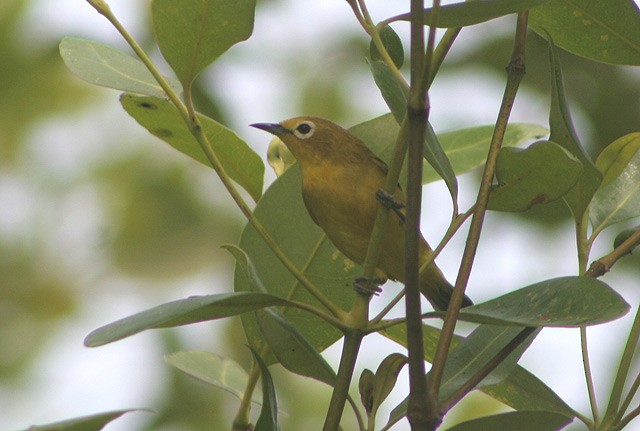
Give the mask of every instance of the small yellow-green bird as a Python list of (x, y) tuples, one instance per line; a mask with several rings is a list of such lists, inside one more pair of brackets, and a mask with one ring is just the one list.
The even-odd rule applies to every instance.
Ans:
[[(280, 138), (296, 159), (301, 169), (302, 194), (305, 205), (313, 221), (322, 228), (334, 245), (346, 256), (360, 265), (364, 262), (376, 214), (378, 202), (376, 195), (384, 186), (388, 167), (355, 136), (341, 127), (325, 119), (313, 117), (297, 117), (277, 123), (257, 123), (252, 126), (266, 131)], [(389, 214), (377, 267), (387, 278), (405, 282), (404, 246), (405, 242), (404, 208)], [(422, 270), (421, 277), (421, 291), (436, 310), (446, 310), (452, 293), (452, 286), (433, 262)], [(433, 251), (423, 237), (420, 249), (420, 261), (425, 262)], [(403, 192), (398, 185), (392, 199), (403, 207), (406, 200)], [(472, 305), (471, 300), (465, 296), (463, 306)]]

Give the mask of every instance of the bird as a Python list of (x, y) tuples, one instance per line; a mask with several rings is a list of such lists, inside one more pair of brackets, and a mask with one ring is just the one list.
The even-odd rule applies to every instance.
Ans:
[[(376, 273), (387, 279), (405, 282), (405, 251), (404, 206), (406, 199), (401, 187), (397, 186), (393, 194), (383, 193), (388, 167), (359, 138), (340, 126), (326, 119), (315, 117), (296, 117), (277, 123), (256, 123), (251, 126), (273, 134), (281, 140), (293, 155), (300, 168), (302, 196), (306, 208), (311, 218), (325, 233), (338, 250), (348, 258), (360, 265), (364, 263), (379, 201), (383, 198), (394, 209), (388, 217), (384, 231)], [(446, 310), (454, 289), (434, 262), (422, 269), (420, 276), (421, 283), (420, 290), (435, 310)], [(421, 268), (434, 252), (421, 234), (419, 254)], [(472, 305), (472, 301), (465, 296), (462, 306)]]

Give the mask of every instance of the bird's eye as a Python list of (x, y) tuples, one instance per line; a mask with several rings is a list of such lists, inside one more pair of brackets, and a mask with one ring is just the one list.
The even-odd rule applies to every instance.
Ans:
[(300, 139), (304, 139), (308, 138), (312, 136), (315, 130), (315, 124), (310, 121), (303, 121), (296, 127), (294, 131), (294, 135)]

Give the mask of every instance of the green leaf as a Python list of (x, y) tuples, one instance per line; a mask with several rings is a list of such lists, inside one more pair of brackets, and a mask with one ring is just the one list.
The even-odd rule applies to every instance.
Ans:
[(250, 348), (255, 361), (258, 364), (261, 374), (263, 394), (263, 399), (261, 412), (254, 428), (255, 431), (275, 431), (279, 430), (277, 401), (275, 389), (271, 375), (266, 365), (258, 353), (254, 350)]
[[(517, 410), (535, 410), (556, 412), (565, 416), (571, 417), (575, 416), (573, 410), (547, 386), (533, 374), (520, 366), (516, 365), (512, 372), (505, 379), (498, 383), (480, 387), (480, 391), (505, 404)], [(427, 325), (423, 325), (423, 340), (425, 348), (425, 360), (432, 362), (440, 335), (440, 330)], [(405, 325), (396, 325), (379, 332), (384, 336), (396, 342), (406, 348), (407, 333)], [(395, 423), (406, 415), (406, 403), (396, 407), (392, 412), (387, 425)], [(452, 349), (459, 345), (465, 338), (454, 335), (451, 346)]]
[[(488, 21), (502, 16), (527, 10), (536, 7), (549, 1), (550, 0), (477, 0), (461, 3), (457, 3), (441, 6), (438, 18), (437, 27), (446, 28), (462, 27), (476, 24)], [(425, 23), (431, 23), (431, 7), (425, 10)], [(397, 18), (408, 21), (410, 20), (410, 14), (403, 14)]]
[(548, 203), (557, 200), (573, 188), (582, 172), (582, 166), (579, 160), (561, 146), (549, 141), (542, 141), (533, 144), (526, 149), (512, 148), (502, 148), (497, 158), (496, 175), (498, 183), (492, 190), (488, 206), (490, 210), (518, 212), (525, 211), (536, 205)]
[(152, 4), (152, 12), (154, 28), (158, 44), (164, 57), (175, 72), (185, 88), (189, 87), (192, 82), (201, 71), (236, 43), (248, 39), (253, 30), (255, 0), (154, 0)]
[(368, 61), (375, 82), (380, 91), (382, 96), (398, 124), (401, 124), (406, 114), (408, 93), (406, 89), (398, 82), (387, 64), (381, 61), (373, 60)]
[[(380, 38), (387, 52), (391, 58), (394, 64), (398, 69), (401, 68), (404, 62), (404, 50), (401, 39), (393, 29), (389, 26), (384, 26), (380, 32)], [(370, 56), (373, 62), (378, 61), (383, 61), (380, 53), (372, 40), (370, 43)]]
[(431, 124), (428, 121), (425, 136), (424, 157), (429, 163), (432, 168), (437, 172), (439, 176), (443, 178), (453, 200), (456, 204), (456, 209), (457, 207), (458, 187), (457, 178), (450, 161), (445, 153)]
[(94, 347), (113, 342), (149, 329), (172, 327), (233, 316), (262, 308), (277, 305), (293, 305), (288, 301), (266, 293), (242, 292), (200, 296), (195, 296), (163, 304), (117, 321), (92, 331), (85, 339), (85, 346)]
[[(123, 108), (141, 125), (155, 136), (163, 140), (179, 151), (207, 166), (211, 166), (205, 154), (197, 141), (190, 132), (176, 108), (169, 102), (162, 99), (125, 94), (120, 97)], [(250, 194), (253, 199), (257, 201), (262, 192), (264, 172), (264, 165), (261, 158), (239, 137), (231, 130), (223, 126), (210, 118), (203, 115), (198, 115), (202, 125), (204, 132), (227, 174)]]
[[(342, 308), (349, 309), (355, 295), (351, 283), (362, 274), (359, 267), (340, 253), (326, 237), (324, 233), (310, 218), (302, 200), (299, 167), (295, 165), (285, 171), (266, 191), (254, 210), (254, 214), (282, 249), (311, 282)], [(242, 232), (239, 247), (246, 252), (265, 288), (274, 295), (323, 308), (321, 304), (303, 288), (273, 253), (262, 238), (251, 225), (247, 224)], [(282, 311), (286, 317), (318, 351), (322, 351), (340, 338), (341, 332), (326, 322), (304, 311), (288, 308)], [(248, 344), (258, 351), (265, 347), (265, 341), (258, 327), (254, 314), (249, 313), (241, 316)], [(244, 269), (237, 263), (234, 280), (234, 290), (239, 291), (250, 291), (255, 288)], [(269, 365), (274, 358), (265, 360)]]
[(551, 68), (552, 95), (549, 121), (551, 133), (549, 140), (560, 145), (576, 157), (581, 163), (583, 167), (583, 172), (575, 186), (564, 198), (571, 210), (576, 221), (581, 221), (586, 210), (602, 179), (602, 176), (582, 147), (575, 132), (566, 99), (562, 74), (556, 50), (552, 40), (549, 40), (549, 48)]
[[(438, 133), (438, 138), (443, 150), (450, 162), (457, 176), (483, 166), (490, 144), (494, 126), (488, 125)], [(383, 160), (387, 161), (391, 159), (399, 126), (390, 113), (362, 123), (353, 127), (349, 130), (358, 137)], [(508, 125), (503, 146), (516, 146), (528, 141), (541, 138), (547, 135), (548, 130), (538, 125), (518, 123)], [(429, 183), (443, 179), (429, 164), (425, 163), (423, 173), (423, 183)], [(406, 172), (402, 172), (401, 178), (406, 178)]]
[(460, 320), (499, 325), (513, 325), (537, 327), (576, 327), (604, 323), (618, 318), (627, 313), (630, 307), (619, 294), (602, 281), (587, 277), (569, 276), (547, 280), (522, 288), (486, 302), (461, 309)]
[[(475, 373), (479, 371), (517, 336), (526, 329), (522, 327), (502, 327), (490, 325), (481, 325), (466, 338), (459, 339), (451, 349), (447, 361), (439, 394), (440, 401), (444, 401), (472, 377)], [(478, 388), (504, 381), (517, 366), (517, 362), (539, 332), (539, 330), (535, 330), (496, 368), (475, 387)], [(391, 413), (392, 418), (399, 419), (407, 414), (408, 396)]]
[(530, 11), (528, 24), (535, 31), (545, 38), (548, 33), (557, 45), (566, 50), (580, 56), (605, 63), (635, 65), (640, 65), (640, 12), (637, 4), (629, 0), (554, 0), (547, 3)]
[[(450, 352), (446, 365), (439, 395), (441, 401), (446, 399), (465, 383), (489, 361), (494, 357), (526, 328), (520, 327), (511, 327), (487, 325), (480, 325), (467, 337)], [(510, 354), (505, 360), (476, 386), (480, 387), (499, 383), (508, 377), (516, 366), (519, 359), (540, 331), (535, 331)]]
[(483, 417), (460, 423), (448, 429), (448, 431), (475, 431), (498, 430), (539, 431), (557, 431), (562, 429), (572, 422), (572, 418), (558, 413), (545, 411), (519, 411), (504, 413)]
[[(59, 46), (61, 56), (65, 64), (75, 75), (92, 84), (129, 92), (162, 98), (167, 96), (146, 66), (140, 60), (104, 44), (76, 37), (64, 37)], [(178, 94), (182, 93), (182, 87), (179, 81), (172, 78), (165, 78), (174, 91)]]
[(36, 425), (29, 427), (26, 431), (97, 431), (101, 430), (110, 422), (126, 413), (136, 411), (144, 411), (139, 409), (130, 409), (126, 410), (120, 410), (96, 414), (44, 425)]
[(379, 408), (391, 392), (396, 383), (398, 375), (408, 360), (406, 356), (398, 353), (392, 353), (383, 360), (377, 369), (375, 374), (366, 368), (362, 374), (359, 381), (359, 388), (362, 402), (365, 407), (370, 423), (369, 429), (375, 421), (376, 414)]
[[(618, 247), (633, 235), (640, 231), (640, 226), (636, 226), (636, 227), (628, 229), (626, 229), (622, 231), (617, 235), (616, 236), (614, 240), (614, 248)], [(638, 244), (634, 247), (634, 248), (638, 246)]]
[[(213, 353), (204, 351), (180, 351), (169, 354), (164, 357), (167, 363), (187, 374), (201, 381), (214, 386), (232, 394), (242, 401), (244, 395), (249, 377), (248, 373), (236, 362), (231, 359), (223, 357)], [(254, 393), (253, 403), (259, 403), (259, 394)]]
[[(633, 138), (618, 140), (605, 149), (598, 160), (605, 179), (602, 184), (596, 192), (589, 208), (589, 214), (595, 233), (609, 226), (631, 218), (640, 216), (640, 133), (635, 133)], [(623, 145), (615, 145), (621, 142)]]
[(331, 367), (309, 341), (284, 317), (273, 309), (264, 309), (255, 312), (259, 327), (273, 353), (281, 364), (291, 372), (304, 376), (313, 378), (328, 385), (333, 386), (337, 376)]

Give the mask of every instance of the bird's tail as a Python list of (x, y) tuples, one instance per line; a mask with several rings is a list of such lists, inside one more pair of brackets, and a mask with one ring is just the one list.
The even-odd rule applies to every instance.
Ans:
[[(440, 270), (436, 265), (431, 264), (421, 273), (421, 292), (432, 305), (435, 310), (447, 310), (453, 291), (453, 286), (449, 283)], [(470, 298), (465, 295), (463, 300), (462, 307), (473, 305), (473, 303)]]

